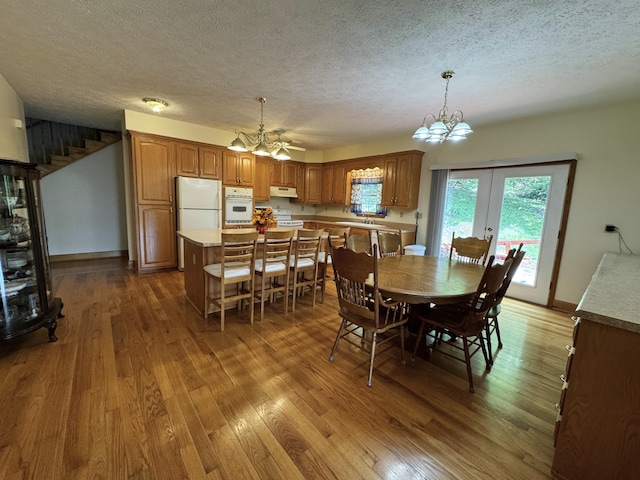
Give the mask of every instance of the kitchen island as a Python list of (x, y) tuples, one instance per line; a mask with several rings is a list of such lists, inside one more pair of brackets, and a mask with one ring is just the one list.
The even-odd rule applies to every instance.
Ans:
[[(179, 231), (176, 234), (184, 240), (184, 270), (185, 292), (188, 300), (200, 314), (204, 315), (206, 304), (205, 279), (204, 266), (209, 264), (220, 263), (221, 257), (222, 229)], [(210, 281), (211, 296), (219, 296), (219, 283)], [(245, 232), (254, 232), (255, 228), (225, 230), (236, 233)], [(297, 230), (289, 228), (274, 228), (273, 230)], [(264, 242), (264, 236), (260, 234), (258, 242)], [(231, 284), (228, 288), (235, 288)], [(209, 313), (216, 310), (210, 309)]]
[(572, 345), (566, 346), (569, 353), (559, 402), (556, 406), (559, 413), (556, 423), (555, 444), (556, 448), (551, 471), (556, 478), (571, 480), (638, 478), (640, 470), (640, 350), (640, 255), (605, 253), (577, 309)]

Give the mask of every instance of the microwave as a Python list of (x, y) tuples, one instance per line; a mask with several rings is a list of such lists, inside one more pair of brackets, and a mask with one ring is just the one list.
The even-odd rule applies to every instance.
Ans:
[(247, 225), (251, 225), (253, 213), (253, 188), (225, 187), (224, 192), (225, 205), (224, 206), (224, 222), (225, 226)]

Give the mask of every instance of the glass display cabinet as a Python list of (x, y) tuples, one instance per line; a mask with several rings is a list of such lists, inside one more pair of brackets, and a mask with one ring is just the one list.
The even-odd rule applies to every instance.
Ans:
[(57, 340), (55, 333), (58, 318), (62, 317), (62, 301), (53, 295), (46, 234), (39, 187), (40, 173), (36, 164), (25, 163), (0, 159), (0, 296), (2, 303), (0, 310), (0, 341), (10, 339), (33, 331), (42, 327), (48, 330), (49, 341), (53, 342)]

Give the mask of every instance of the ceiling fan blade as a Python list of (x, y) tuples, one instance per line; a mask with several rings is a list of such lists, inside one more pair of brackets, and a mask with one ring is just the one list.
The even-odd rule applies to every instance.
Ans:
[(306, 148), (295, 146), (296, 145), (287, 144), (286, 147), (287, 149), (301, 151), (306, 151)]

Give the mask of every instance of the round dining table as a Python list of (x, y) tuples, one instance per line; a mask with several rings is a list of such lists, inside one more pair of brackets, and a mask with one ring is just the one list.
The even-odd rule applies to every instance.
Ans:
[(471, 300), (477, 289), (485, 269), (483, 265), (461, 262), (449, 258), (429, 256), (397, 255), (378, 259), (378, 280), (379, 288), (383, 294), (395, 300), (412, 304), (427, 303), (444, 304), (459, 303)]

